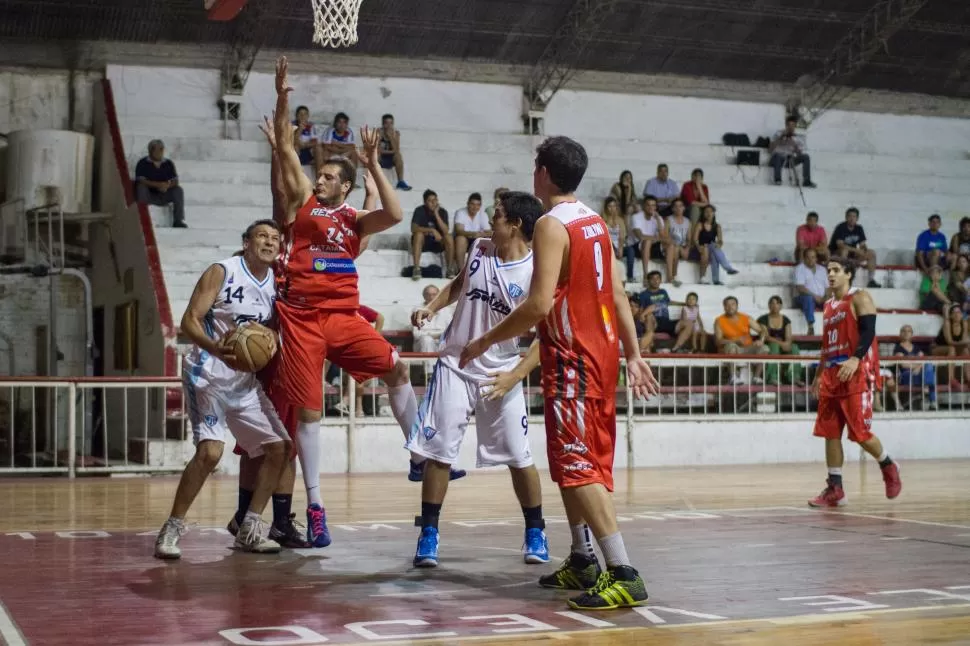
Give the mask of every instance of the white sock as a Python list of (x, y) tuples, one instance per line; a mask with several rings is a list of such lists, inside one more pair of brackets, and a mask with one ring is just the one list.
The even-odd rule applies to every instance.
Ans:
[(584, 523), (579, 525), (571, 525), (570, 528), (572, 536), (571, 552), (585, 556), (589, 558), (595, 558), (595, 552), (593, 548), (592, 535), (587, 524)]
[(299, 422), (297, 432), (297, 448), (307, 495), (308, 505), (317, 504), (323, 506), (320, 490), (320, 422)]
[(607, 567), (631, 566), (620, 531), (597, 540), (603, 553)]
[[(388, 388), (389, 399), (392, 412), (402, 431), (406, 442), (410, 439), (411, 430), (417, 419), (418, 403), (412, 386), (409, 381), (401, 385)], [(424, 462), (426, 458), (411, 451), (411, 461), (417, 464)]]
[(828, 470), (829, 475), (836, 475), (841, 476), (842, 474), (842, 468), (835, 468), (829, 467)]
[(887, 452), (884, 450), (877, 460), (880, 463), (884, 461), (889, 457)]

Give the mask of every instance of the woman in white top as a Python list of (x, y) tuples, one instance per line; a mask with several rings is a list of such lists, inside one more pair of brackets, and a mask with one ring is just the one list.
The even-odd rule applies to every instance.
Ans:
[(627, 255), (627, 280), (633, 280), (633, 258), (632, 248), (628, 254), (626, 250), (627, 231), (626, 220), (622, 213), (617, 199), (611, 196), (604, 200), (602, 215), (607, 227), (613, 247), (615, 258), (620, 259)]

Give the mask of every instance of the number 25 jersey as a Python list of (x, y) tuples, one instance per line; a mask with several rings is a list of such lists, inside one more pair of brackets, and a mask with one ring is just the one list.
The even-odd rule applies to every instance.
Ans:
[(830, 298), (824, 304), (823, 333), (820, 368), (822, 372), (820, 384), (820, 397), (838, 398), (865, 392), (879, 386), (879, 378), (878, 339), (874, 339), (865, 357), (861, 359), (857, 370), (849, 381), (841, 382), (838, 376), (840, 365), (855, 355), (860, 339), (857, 319), (852, 309), (852, 297), (858, 292), (858, 288), (851, 288), (842, 299)]
[(278, 287), (280, 299), (293, 306), (332, 311), (356, 311), (359, 306), (358, 276), (354, 259), (359, 255), (360, 241), (357, 231), (357, 210), (344, 203), (337, 207), (330, 207), (320, 203), (312, 194), (307, 202), (298, 210), (295, 219), (283, 229), (284, 247), (281, 254)]

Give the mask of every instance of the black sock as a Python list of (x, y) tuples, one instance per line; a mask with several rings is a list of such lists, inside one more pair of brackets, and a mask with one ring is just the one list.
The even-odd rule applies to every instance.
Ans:
[(526, 529), (530, 529), (535, 528), (544, 529), (545, 525), (542, 515), (542, 505), (530, 508), (522, 507), (522, 509), (525, 520)]
[(831, 486), (836, 487), (842, 487), (842, 474), (832, 474), (830, 473), (828, 477), (828, 481)]
[(248, 510), (252, 500), (253, 495), (253, 491), (247, 490), (239, 486), (238, 493), (238, 507), (235, 516), (236, 524), (242, 524), (245, 515)]
[(273, 516), (273, 525), (278, 528), (284, 528), (288, 522), (291, 512), (293, 494), (273, 494), (272, 498)]
[(885, 459), (884, 460), (879, 462), (880, 469), (881, 468), (885, 468), (893, 464), (892, 458), (887, 455)]
[(431, 527), (438, 528), (438, 523), (441, 510), (442, 504), (422, 502), (422, 528), (427, 527)]

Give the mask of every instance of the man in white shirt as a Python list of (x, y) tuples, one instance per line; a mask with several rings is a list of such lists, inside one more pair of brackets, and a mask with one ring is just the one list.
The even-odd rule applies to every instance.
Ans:
[(795, 268), (794, 275), (795, 301), (804, 314), (808, 325), (808, 335), (814, 335), (815, 310), (823, 307), (828, 291), (828, 279), (826, 269), (817, 263), (817, 254), (814, 249), (808, 248), (803, 251), (803, 262)]
[(650, 259), (662, 261), (664, 257), (663, 253), (665, 228), (663, 220), (658, 212), (657, 198), (649, 194), (642, 202), (643, 210), (634, 213), (631, 218), (627, 243), (635, 247), (636, 256), (642, 259), (643, 279), (643, 284), (647, 286), (648, 264)]
[[(441, 309), (433, 318), (426, 320), (420, 328), (414, 327), (412, 331), (414, 351), (424, 353), (437, 353), (441, 335), (450, 324), (454, 311), (452, 307)], [(439, 287), (429, 283), (422, 292), (423, 304), (419, 307), (425, 307), (435, 299), (439, 293)], [(430, 373), (436, 360), (431, 359), (425, 362), (426, 372)]]
[(491, 237), (491, 232), (489, 222), (486, 216), (482, 211), (482, 198), (480, 193), (476, 192), (469, 195), (465, 208), (457, 210), (454, 216), (455, 263), (463, 266), (468, 249), (474, 240), (480, 237)]

